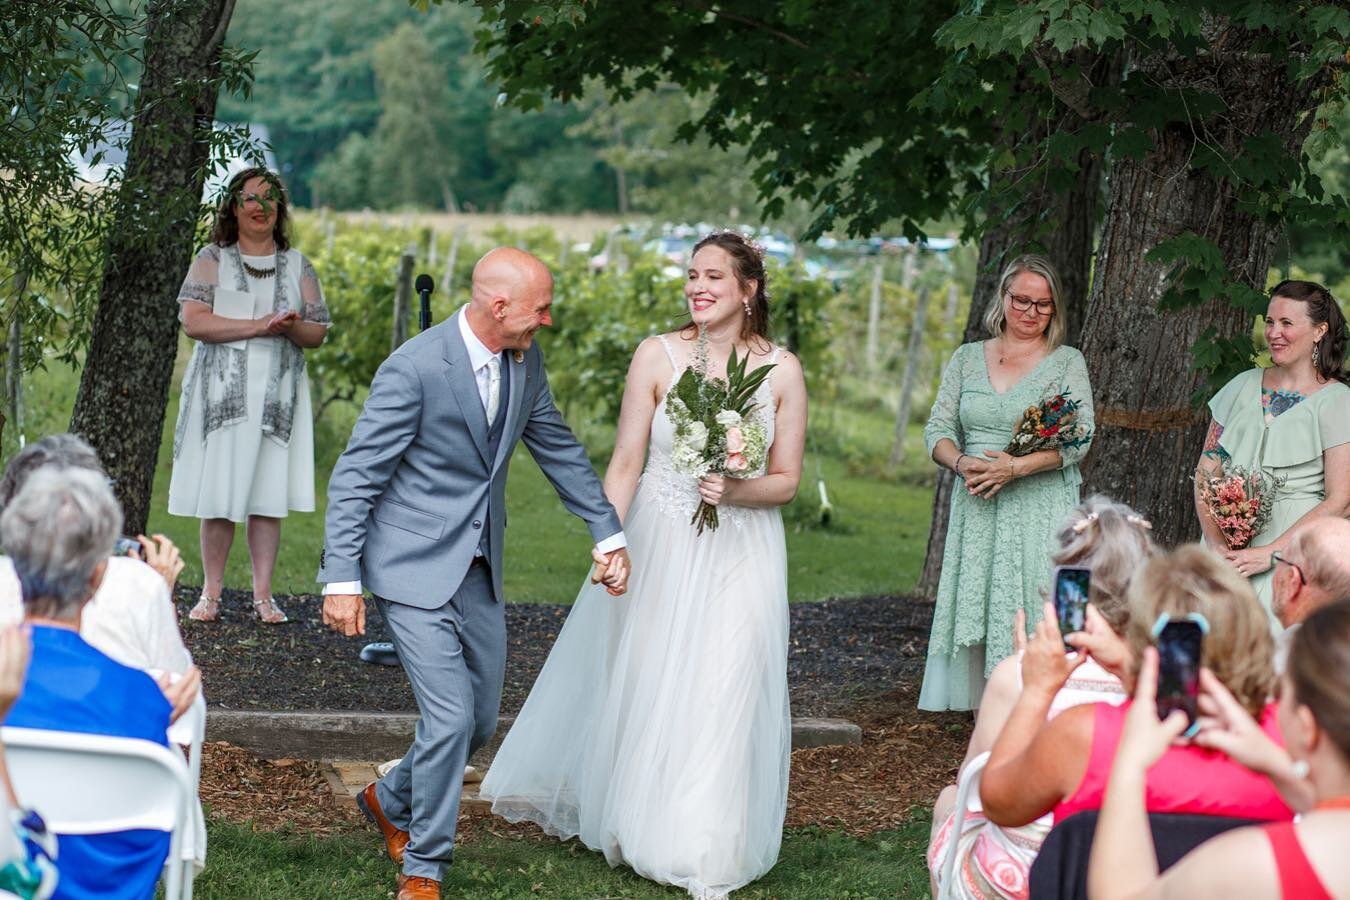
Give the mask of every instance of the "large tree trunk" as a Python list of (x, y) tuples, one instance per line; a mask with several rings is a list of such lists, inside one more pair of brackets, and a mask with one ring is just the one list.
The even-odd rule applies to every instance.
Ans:
[(178, 338), (178, 289), (191, 259), (217, 98), (220, 49), (235, 0), (152, 0), (148, 7), (145, 63), (136, 105), (124, 179), (118, 194), (116, 223), (109, 240), (97, 314), (70, 426), (93, 444), (115, 485), (131, 535), (145, 530)]
[[(1094, 227), (1098, 205), (1102, 170), (1100, 160), (1085, 151), (1080, 157), (1080, 168), (1072, 188), (1059, 193), (1045, 186), (1029, 190), (1017, 213), (992, 212), (980, 243), (976, 279), (963, 339), (964, 343), (988, 338), (983, 322), (989, 303), (997, 302), (998, 280), (1005, 264), (1018, 255), (1036, 248), (1050, 259), (1060, 275), (1070, 344), (1076, 343), (1081, 326), (1092, 269)], [(939, 469), (934, 498), (934, 509), (927, 550), (915, 592), (923, 597), (935, 597), (940, 576), (955, 476), (948, 469)], [(1041, 222), (1053, 223), (1054, 227), (1044, 231)]]
[(1234, 278), (1261, 292), (1280, 231), (1243, 209), (1229, 186), (1190, 165), (1201, 140), (1224, 159), (1239, 156), (1244, 141), (1265, 130), (1282, 135), (1295, 154), (1311, 128), (1314, 85), (1295, 85), (1287, 76), (1287, 60), (1250, 55), (1235, 48), (1239, 35), (1219, 35), (1210, 44), (1231, 49), (1192, 61), (1170, 60), (1154, 64), (1153, 76), (1176, 89), (1199, 87), (1214, 91), (1227, 100), (1221, 123), (1214, 128), (1198, 123), (1167, 128), (1147, 158), (1117, 160), (1110, 173), (1110, 193), (1083, 342), (1096, 402), (1096, 431), (1093, 450), (1084, 468), (1084, 493), (1100, 492), (1133, 506), (1152, 520), (1156, 538), (1168, 545), (1198, 537), (1190, 479), (1201, 453), (1209, 412), (1192, 404), (1192, 395), (1203, 388), (1203, 375), (1193, 369), (1190, 348), (1205, 329), (1214, 328), (1220, 337), (1240, 337), (1252, 328), (1252, 315), (1219, 300), (1166, 313), (1157, 309), (1170, 266), (1147, 261), (1144, 255), (1161, 241), (1189, 231), (1214, 241)]

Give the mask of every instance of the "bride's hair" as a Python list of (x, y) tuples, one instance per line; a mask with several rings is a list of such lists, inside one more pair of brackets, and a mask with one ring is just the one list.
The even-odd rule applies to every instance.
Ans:
[[(750, 311), (742, 326), (741, 338), (748, 341), (757, 338), (765, 342), (769, 340), (769, 311), (767, 285), (768, 278), (764, 263), (763, 249), (738, 232), (730, 230), (723, 230), (710, 233), (699, 241), (691, 252), (691, 258), (706, 246), (716, 246), (728, 254), (732, 261), (734, 278), (743, 290), (750, 291), (753, 282), (753, 293), (747, 300)], [(685, 329), (696, 329), (691, 322)]]

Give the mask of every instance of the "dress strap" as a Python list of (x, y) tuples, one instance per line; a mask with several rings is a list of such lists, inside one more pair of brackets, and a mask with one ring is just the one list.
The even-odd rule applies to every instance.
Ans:
[(1332, 900), (1332, 896), (1327, 890), (1308, 859), (1302, 847), (1292, 822), (1279, 822), (1262, 828), (1271, 846), (1275, 859), (1283, 896), (1287, 900), (1298, 897), (1302, 900)]
[(678, 368), (676, 358), (673, 349), (668, 340), (665, 334), (658, 334), (657, 337), (661, 344), (673, 368)]
[(681, 372), (681, 367), (675, 355), (674, 350), (665, 334), (658, 334), (657, 337), (665, 351), (672, 368), (672, 372), (667, 389), (667, 393), (675, 383)]

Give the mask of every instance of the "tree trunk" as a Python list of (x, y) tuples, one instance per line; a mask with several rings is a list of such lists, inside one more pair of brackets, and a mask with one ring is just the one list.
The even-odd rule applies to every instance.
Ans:
[(131, 535), (145, 530), (178, 338), (178, 291), (192, 255), (217, 98), (220, 48), (235, 0), (154, 0), (148, 5), (144, 71), (139, 85), (125, 175), (118, 194), (116, 222), (108, 243), (98, 308), (70, 427), (93, 444), (112, 479)]
[[(976, 279), (962, 342), (980, 341), (988, 337), (983, 321), (990, 302), (997, 302), (998, 280), (1004, 266), (1016, 256), (1036, 248), (1050, 259), (1060, 275), (1070, 345), (1076, 342), (1083, 320), (1091, 274), (1094, 230), (1102, 172), (1100, 159), (1085, 151), (1080, 155), (1078, 176), (1071, 189), (1058, 193), (1043, 184), (1028, 189), (1017, 211), (992, 210), (980, 243)], [(924, 562), (915, 591), (922, 596), (934, 598), (938, 587), (948, 525), (954, 473), (939, 468), (934, 498), (934, 513)], [(1055, 227), (1044, 230), (1041, 222), (1055, 223)], [(1041, 134), (1027, 138), (1041, 140)]]
[[(1294, 85), (1287, 76), (1284, 60), (1233, 52), (1159, 65), (1154, 75), (1178, 91), (1202, 84), (1227, 100), (1221, 126), (1209, 128), (1202, 123), (1167, 128), (1147, 158), (1117, 160), (1110, 174), (1109, 211), (1102, 235), (1083, 345), (1096, 401), (1096, 430), (1093, 449), (1084, 467), (1084, 494), (1099, 492), (1130, 504), (1152, 520), (1156, 539), (1168, 545), (1196, 538), (1199, 532), (1193, 509), (1191, 476), (1200, 457), (1209, 411), (1192, 403), (1193, 394), (1204, 391), (1204, 375), (1193, 369), (1190, 349), (1204, 330), (1214, 328), (1220, 337), (1240, 337), (1251, 330), (1252, 316), (1220, 300), (1163, 313), (1158, 307), (1170, 265), (1148, 262), (1144, 255), (1161, 241), (1189, 231), (1215, 242), (1235, 279), (1262, 292), (1281, 231), (1244, 209), (1230, 186), (1189, 165), (1201, 141), (1225, 159), (1239, 157), (1244, 141), (1265, 130), (1284, 136), (1288, 150), (1296, 154), (1312, 124), (1312, 85)], [(1214, 46), (1233, 46), (1236, 41), (1214, 40)]]

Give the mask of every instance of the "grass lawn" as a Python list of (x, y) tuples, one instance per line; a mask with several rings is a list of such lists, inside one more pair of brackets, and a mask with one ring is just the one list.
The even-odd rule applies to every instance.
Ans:
[[(789, 589), (792, 600), (905, 593), (913, 586), (921, 566), (931, 514), (931, 466), (924, 457), (919, 425), (911, 428), (909, 457), (897, 478), (852, 474), (844, 458), (883, 456), (893, 427), (887, 412), (851, 408), (813, 409), (813, 433), (828, 423), (830, 441), (809, 441), (799, 498), (784, 511), (788, 529)], [(515, 453), (508, 490), (509, 527), (506, 554), (506, 590), (511, 600), (526, 602), (572, 602), (588, 568), (590, 539), (583, 523), (566, 512), (526, 449)], [(323, 515), (328, 474), (346, 442), (358, 411), (350, 405), (334, 404), (316, 427), (316, 513), (291, 515), (284, 523), (274, 589), (277, 594), (313, 593), (317, 588), (314, 577), (323, 540)], [(197, 520), (170, 516), (165, 511), (172, 464), (172, 434), (178, 411), (179, 382), (190, 342), (180, 340), (178, 367), (167, 412), (155, 479), (150, 530), (168, 535), (183, 551), (186, 567), (180, 581), (186, 584), (202, 583)], [(25, 379), (27, 410), (24, 430), (29, 440), (67, 429), (79, 375), (58, 362), (45, 371), (34, 372)], [(251, 585), (245, 539), (240, 528), (227, 566), (226, 586), (244, 589)], [(824, 479), (834, 512), (830, 528), (817, 527), (818, 479)], [(613, 438), (610, 425), (582, 423), (593, 447), (606, 449)], [(7, 426), (2, 451), (5, 460), (16, 450), (17, 434)], [(829, 454), (818, 449), (823, 443), (834, 449)]]
[[(215, 820), (210, 823), (208, 867), (197, 880), (195, 895), (203, 900), (342, 898), (360, 900), (390, 897), (396, 873), (373, 832), (323, 837), (286, 833), (253, 832), (246, 826)], [(744, 900), (861, 900), (865, 898), (920, 898), (928, 895), (928, 879), (923, 857), (929, 825), (926, 811), (916, 810), (916, 815), (900, 829), (876, 833), (864, 839), (819, 829), (787, 830), (778, 864), (765, 878), (733, 895)], [(459, 848), (443, 887), (443, 896), (495, 900), (536, 897), (552, 900), (594, 900), (600, 898), (675, 898), (686, 896), (682, 891), (649, 883), (626, 869), (611, 869), (602, 857), (574, 841), (566, 844), (488, 837)]]

